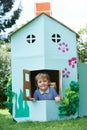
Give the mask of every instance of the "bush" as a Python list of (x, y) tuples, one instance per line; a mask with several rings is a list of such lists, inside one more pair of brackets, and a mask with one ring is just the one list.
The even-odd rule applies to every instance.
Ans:
[(5, 92), (6, 88), (0, 87), (0, 108), (5, 108), (4, 104), (3, 106), (3, 101), (4, 101), (8, 98), (5, 96)]

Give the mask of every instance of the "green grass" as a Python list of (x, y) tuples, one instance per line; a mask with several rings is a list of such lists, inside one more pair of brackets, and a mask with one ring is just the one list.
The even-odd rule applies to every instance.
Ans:
[(11, 116), (8, 112), (8, 110), (4, 110), (0, 109), (0, 130), (87, 130), (87, 117), (73, 119), (71, 120), (72, 119), (68, 120), (55, 121), (43, 122), (31, 122), (27, 121), (29, 122), (24, 122), (18, 123), (14, 121), (13, 121)]

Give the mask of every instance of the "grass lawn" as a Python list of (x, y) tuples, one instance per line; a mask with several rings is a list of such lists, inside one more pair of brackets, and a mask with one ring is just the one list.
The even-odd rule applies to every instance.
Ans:
[(31, 122), (27, 121), (29, 122), (24, 122), (18, 123), (14, 121), (13, 121), (11, 116), (8, 112), (8, 110), (4, 110), (0, 109), (0, 130), (87, 130), (87, 117), (80, 118), (67, 120), (57, 121), (41, 122)]

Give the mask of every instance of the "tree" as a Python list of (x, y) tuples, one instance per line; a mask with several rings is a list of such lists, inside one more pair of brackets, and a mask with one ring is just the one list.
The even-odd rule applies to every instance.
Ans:
[(16, 22), (16, 21), (19, 17), (22, 10), (20, 4), (19, 4), (17, 9), (15, 9), (14, 4), (16, 0), (0, 0), (0, 32), (4, 31), (2, 32), (4, 32), (6, 28), (11, 28), (13, 24), (14, 25)]
[(78, 32), (78, 33), (80, 36), (79, 41), (77, 46), (79, 59), (80, 62), (87, 62), (87, 26), (83, 27), (85, 28), (81, 28)]
[(10, 44), (6, 43), (8, 44), (2, 44), (4, 45), (0, 47), (0, 108), (3, 107), (3, 101), (6, 101), (6, 97), (5, 92), (8, 81), (8, 78), (11, 74), (11, 64), (10, 51), (11, 51)]

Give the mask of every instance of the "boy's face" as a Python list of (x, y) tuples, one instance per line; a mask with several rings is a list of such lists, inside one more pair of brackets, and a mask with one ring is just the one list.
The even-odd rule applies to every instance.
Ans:
[(48, 89), (49, 85), (49, 80), (46, 78), (40, 78), (37, 80), (37, 84), (40, 90), (42, 91), (46, 91)]

